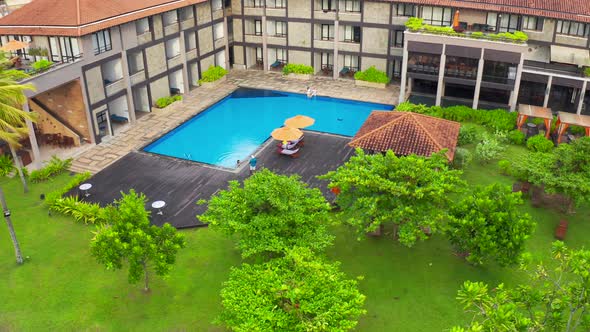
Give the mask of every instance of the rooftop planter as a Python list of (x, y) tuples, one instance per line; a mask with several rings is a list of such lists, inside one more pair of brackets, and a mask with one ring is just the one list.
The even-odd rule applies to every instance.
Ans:
[(214, 86), (221, 82), (225, 81), (228, 71), (223, 68), (219, 66), (210, 66), (206, 71), (202, 73), (202, 78), (198, 81), (199, 85), (205, 87), (209, 87)]
[(296, 79), (303, 80), (309, 80), (314, 73), (314, 69), (310, 66), (302, 64), (297, 64), (289, 63), (284, 66), (282, 71), (285, 76)]
[(451, 27), (445, 27), (433, 26), (425, 24), (421, 18), (411, 17), (406, 23), (405, 25), (408, 30), (412, 32), (424, 33), (456, 37), (504, 42), (518, 44), (523, 44), (528, 41), (528, 37), (523, 31), (516, 31), (513, 33), (508, 32), (493, 34), (486, 34), (482, 32), (457, 32)]
[(354, 75), (355, 81), (355, 85), (360, 86), (368, 87), (385, 89), (390, 80), (386, 73), (382, 71), (376, 69), (375, 66), (371, 66), (371, 67), (364, 71), (357, 71)]

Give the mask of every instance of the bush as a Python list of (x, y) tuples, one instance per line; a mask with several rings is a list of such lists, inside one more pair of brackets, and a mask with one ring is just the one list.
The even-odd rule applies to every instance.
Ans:
[(357, 71), (354, 76), (355, 79), (358, 80), (377, 83), (382, 83), (386, 84), (389, 83), (389, 79), (385, 72), (376, 69), (374, 65), (364, 71)]
[(157, 99), (156, 103), (156, 107), (161, 108), (159, 109), (164, 108), (168, 106), (176, 101), (178, 101), (182, 100), (182, 96), (180, 95), (176, 95), (172, 96), (164, 97)]
[(42, 59), (37, 61), (32, 64), (33, 69), (37, 72), (41, 72), (46, 70), (53, 65), (53, 62), (50, 61), (45, 59)]
[(576, 135), (585, 135), (585, 128), (580, 126), (576, 126), (572, 125), (573, 126), (569, 126), (569, 127), (571, 134)]
[(15, 81), (19, 81), (31, 77), (23, 71), (21, 70), (11, 69), (9, 70), (5, 70), (1, 72), (1, 76), (6, 77), (10, 79)]
[(497, 158), (504, 149), (500, 144), (498, 140), (494, 138), (490, 137), (485, 137), (476, 147), (475, 154), (478, 160), (483, 163), (488, 162), (492, 160)]
[(476, 125), (470, 124), (463, 124), (460, 128), (458, 142), (458, 146), (463, 146), (468, 144), (475, 143), (479, 142), (482, 136), (481, 131)]
[(71, 158), (64, 160), (62, 160), (55, 156), (53, 156), (47, 165), (39, 170), (35, 170), (30, 173), (29, 178), (31, 182), (36, 183), (48, 180), (51, 177), (62, 173), (68, 169), (71, 165), (72, 160)]
[(553, 150), (554, 146), (553, 142), (548, 139), (543, 135), (539, 134), (529, 138), (526, 143), (528, 149), (534, 152), (550, 152)]
[(525, 134), (520, 131), (521, 130), (516, 129), (511, 131), (510, 131), (507, 136), (507, 137), (510, 142), (511, 143), (517, 145), (523, 145), (525, 142), (525, 138), (526, 140)]
[(283, 75), (287, 75), (291, 73), (296, 74), (311, 74), (315, 73), (313, 67), (307, 65), (301, 64), (296, 64), (288, 63), (290, 64), (286, 64), (283, 68)]
[(511, 173), (511, 164), (509, 160), (507, 160), (503, 159), (505, 160), (501, 160), (498, 162), (498, 166), (502, 174), (506, 175), (510, 175)]
[(206, 71), (202, 73), (202, 78), (197, 82), (200, 84), (204, 82), (212, 82), (216, 81), (220, 79), (228, 73), (228, 71), (223, 68), (219, 66), (210, 66)]
[(458, 147), (455, 151), (453, 162), (453, 167), (457, 169), (462, 169), (466, 167), (471, 163), (473, 159), (473, 155), (472, 154), (468, 149)]
[(15, 167), (12, 159), (11, 156), (7, 155), (1, 155), (0, 158), (0, 176), (6, 176), (11, 173), (15, 170)]
[(57, 200), (62, 198), (63, 194), (64, 195), (72, 189), (79, 186), (83, 182), (92, 177), (92, 173), (86, 172), (85, 173), (81, 173), (74, 176), (74, 177), (67, 185), (62, 188), (49, 193), (46, 196), (45, 203), (50, 209), (55, 204)]
[(584, 76), (589, 77), (590, 77), (590, 67), (585, 67), (584, 70)]

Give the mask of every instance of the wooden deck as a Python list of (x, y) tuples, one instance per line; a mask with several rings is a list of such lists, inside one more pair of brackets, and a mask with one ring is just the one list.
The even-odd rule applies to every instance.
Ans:
[[(199, 206), (195, 203), (201, 199), (207, 199), (218, 190), (225, 189), (228, 181), (237, 179), (242, 180), (249, 175), (249, 168), (244, 164), (236, 173), (201, 165), (197, 163), (140, 152), (131, 152), (86, 181), (92, 184), (91, 195), (87, 200), (106, 205), (119, 198), (121, 191), (127, 192), (132, 188), (148, 197), (148, 207), (151, 211), (151, 202), (162, 199), (167, 205), (163, 210), (163, 217), (152, 211), (152, 224), (159, 225), (168, 222), (178, 228), (205, 226), (195, 217), (205, 211), (206, 206)], [(326, 181), (320, 181), (315, 177), (336, 168), (350, 158), (354, 151), (346, 145), (350, 138), (306, 132), (305, 145), (299, 153), (299, 158), (293, 159), (276, 153), (277, 148), (275, 141), (265, 143), (260, 151), (256, 153), (258, 160), (258, 168), (267, 168), (279, 174), (299, 174), (304, 182), (321, 189), (328, 200), (333, 199), (333, 194), (328, 190)]]

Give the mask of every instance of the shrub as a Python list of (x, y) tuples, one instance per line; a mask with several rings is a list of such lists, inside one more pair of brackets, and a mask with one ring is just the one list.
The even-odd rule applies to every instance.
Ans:
[(532, 137), (530, 137), (527, 141), (527, 148), (532, 151), (535, 152), (550, 152), (553, 150), (554, 146), (553, 142), (548, 139), (543, 135), (536, 135)]
[(525, 138), (526, 140), (525, 134), (520, 131), (521, 130), (516, 129), (509, 132), (508, 133), (507, 137), (510, 142), (511, 143), (517, 145), (523, 145), (525, 142)]
[(57, 200), (62, 198), (63, 194), (64, 195), (72, 189), (80, 185), (84, 181), (88, 180), (92, 175), (88, 172), (84, 172), (86, 173), (81, 173), (74, 176), (74, 177), (67, 185), (62, 188), (49, 193), (46, 196), (45, 202), (47, 206), (51, 209), (51, 207), (55, 204)]
[(47, 165), (39, 170), (35, 170), (30, 173), (29, 178), (31, 182), (36, 183), (48, 180), (51, 177), (62, 173), (68, 169), (71, 165), (72, 160), (71, 158), (64, 160), (62, 160), (55, 156), (53, 156)]
[(569, 127), (571, 134), (576, 135), (585, 135), (585, 128), (580, 126), (573, 126), (573, 125)]
[(511, 173), (511, 164), (509, 160), (507, 160), (503, 159), (505, 160), (501, 160), (498, 162), (498, 166), (502, 174), (506, 175), (510, 175)]
[(467, 149), (458, 147), (455, 151), (453, 162), (453, 167), (457, 169), (462, 169), (466, 167), (471, 163), (473, 159), (473, 154)]
[(46, 70), (53, 65), (53, 62), (50, 61), (45, 59), (42, 59), (37, 61), (32, 64), (33, 69), (37, 72), (41, 72)]
[(471, 33), (471, 37), (476, 39), (480, 39), (484, 38), (484, 36), (483, 32), (480, 32), (479, 31)]
[(585, 67), (584, 70), (584, 76), (589, 77), (590, 77), (590, 67)]
[(478, 143), (476, 147), (475, 154), (478, 160), (483, 163), (488, 162), (494, 159), (496, 159), (503, 150), (503, 148), (497, 139), (491, 137), (487, 137), (482, 140), (482, 142)]
[(459, 146), (463, 146), (468, 144), (475, 143), (479, 142), (479, 141), (481, 137), (481, 132), (477, 126), (472, 124), (463, 124), (460, 128), (459, 134), (458, 143)]
[(11, 156), (7, 155), (1, 155), (0, 158), (0, 176), (6, 176), (11, 173), (15, 170), (15, 167), (12, 159)]
[(21, 70), (11, 69), (9, 70), (5, 70), (1, 72), (1, 76), (6, 77), (10, 79), (15, 81), (19, 81), (31, 77), (23, 71)]
[(206, 71), (202, 73), (202, 78), (197, 82), (200, 84), (204, 82), (212, 82), (216, 81), (220, 79), (228, 73), (228, 71), (223, 68), (219, 66), (210, 66)]
[(315, 73), (313, 67), (306, 65), (302, 64), (298, 64), (288, 63), (290, 64), (286, 64), (283, 68), (283, 75), (287, 75), (291, 73), (296, 74), (311, 74)]
[(358, 80), (377, 83), (385, 83), (385, 84), (389, 83), (389, 79), (385, 72), (376, 69), (374, 65), (364, 71), (357, 71), (354, 76), (355, 79)]
[(412, 31), (416, 31), (420, 30), (423, 26), (423, 18), (411, 17), (406, 21), (405, 25), (406, 27), (407, 28)]
[(159, 109), (164, 108), (168, 106), (176, 101), (178, 101), (182, 100), (182, 96), (180, 95), (173, 95), (175, 96), (162, 97), (158, 99), (157, 98), (156, 105)]

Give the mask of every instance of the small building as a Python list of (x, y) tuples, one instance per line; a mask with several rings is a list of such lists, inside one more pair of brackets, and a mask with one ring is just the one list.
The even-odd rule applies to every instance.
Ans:
[(408, 112), (373, 111), (351, 141), (348, 146), (374, 152), (384, 152), (391, 149), (396, 155), (409, 155), (414, 154), (427, 157), (446, 148), (446, 155), (449, 161), (453, 161), (460, 128), (460, 123), (421, 114)]

